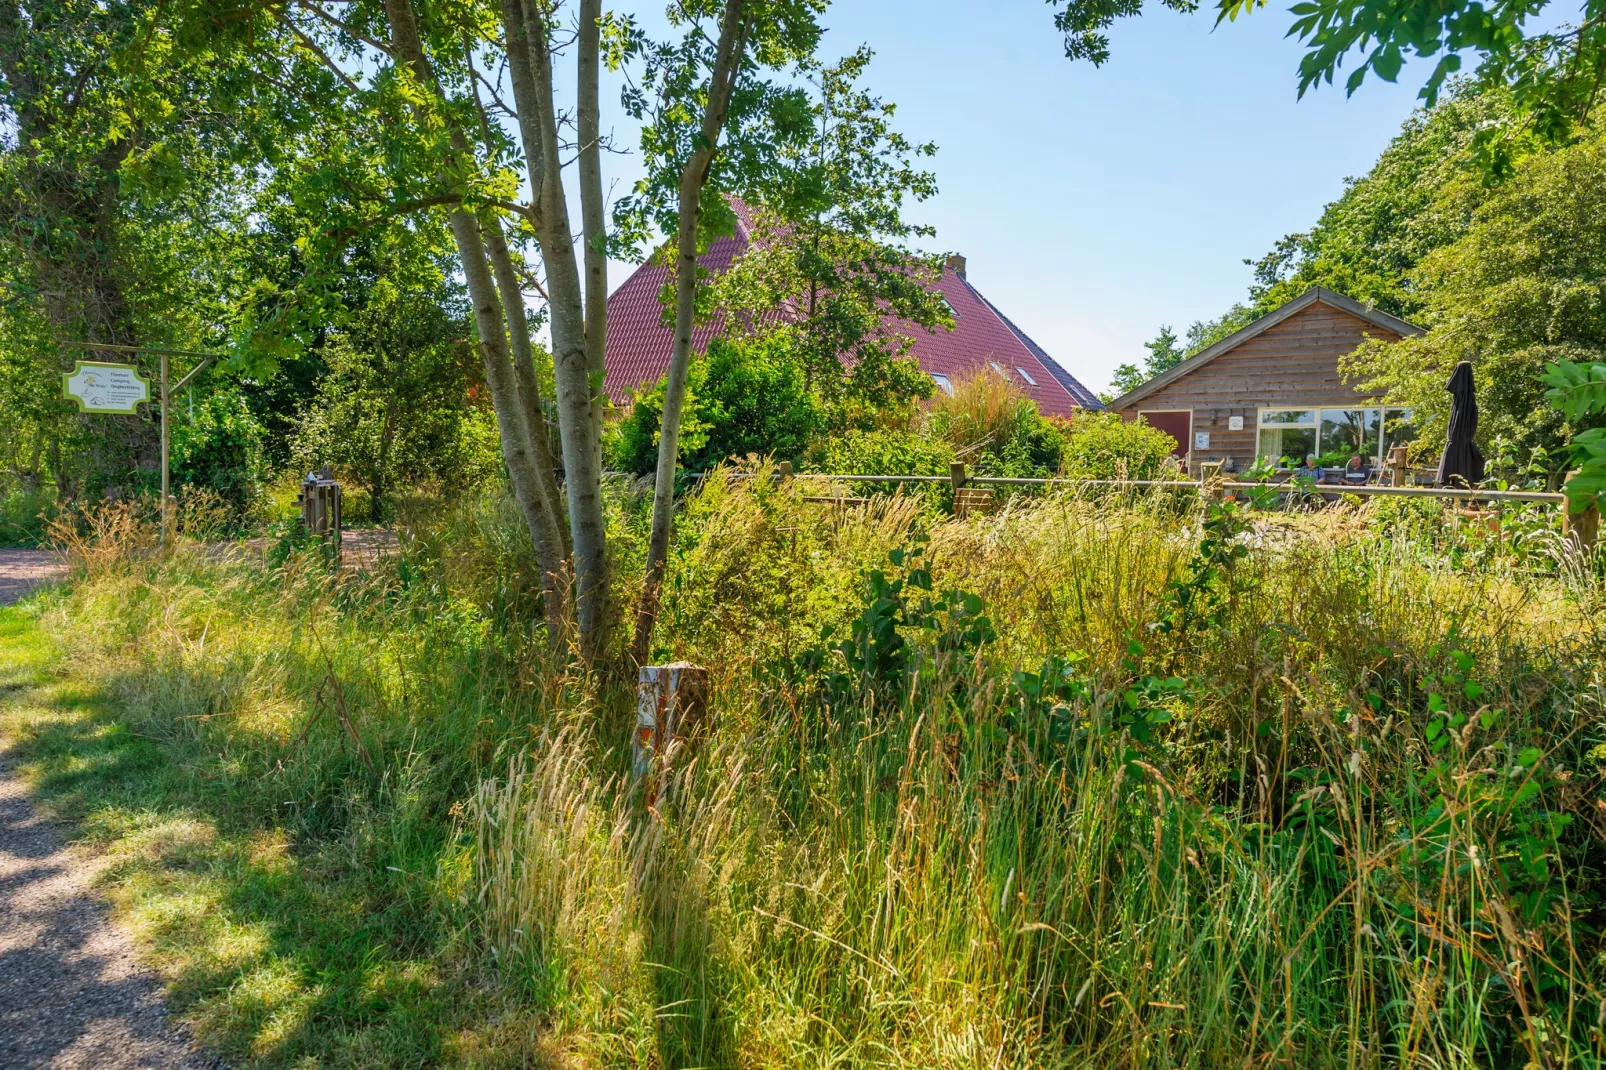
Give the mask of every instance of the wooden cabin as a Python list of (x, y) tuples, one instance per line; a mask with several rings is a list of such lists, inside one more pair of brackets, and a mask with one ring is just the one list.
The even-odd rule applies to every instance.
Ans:
[(1421, 328), (1330, 290), (1318, 286), (1119, 397), (1107, 406), (1130, 420), (1140, 416), (1178, 441), (1175, 455), (1195, 474), (1204, 461), (1222, 461), (1227, 472), (1241, 472), (1263, 457), (1277, 464), (1298, 466), (1311, 456), (1322, 467), (1344, 466), (1357, 456), (1367, 470), (1381, 465), (1389, 447), (1408, 443), (1414, 434), (1408, 410), (1389, 408), (1343, 381), (1337, 363), (1368, 338), (1390, 341), (1421, 333)]

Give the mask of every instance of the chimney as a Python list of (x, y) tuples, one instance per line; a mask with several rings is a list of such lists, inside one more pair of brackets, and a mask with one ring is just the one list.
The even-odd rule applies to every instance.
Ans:
[(956, 253), (950, 253), (947, 258), (946, 262), (946, 266), (957, 274), (962, 279), (966, 277), (966, 259), (963, 255)]

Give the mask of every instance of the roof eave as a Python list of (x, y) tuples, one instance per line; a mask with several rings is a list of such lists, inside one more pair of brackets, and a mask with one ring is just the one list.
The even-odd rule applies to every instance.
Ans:
[(1109, 403), (1105, 408), (1115, 411), (1124, 409), (1284, 321), (1318, 301), (1402, 337), (1422, 334), (1423, 329), (1402, 319), (1362, 304), (1354, 299), (1319, 286), (1313, 286), (1304, 293), (1142, 384)]

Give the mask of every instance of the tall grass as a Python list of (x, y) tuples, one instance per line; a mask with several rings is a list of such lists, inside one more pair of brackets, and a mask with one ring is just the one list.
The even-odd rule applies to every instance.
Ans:
[(807, 502), (789, 483), (713, 478), (688, 503), (680, 525), (658, 655), (703, 662), (714, 676), (710, 720), (652, 801), (628, 779), (629, 693), (552, 668), (534, 637), (515, 516), (488, 499), (429, 522), (408, 558), (368, 580), (334, 583), (313, 559), (293, 556), (277, 572), (190, 549), (169, 560), (87, 554), (57, 625), (119, 679), (133, 715), (150, 730), (195, 733), (293, 805), (260, 817), (348, 855), (353, 868), (434, 874), (404, 894), (446, 961), (473, 962), (542, 1033), (545, 1058), (576, 1065), (692, 1067), (1598, 1066), (1605, 1046), (1606, 964), (1600, 947), (1606, 708), (1606, 609), (1592, 564), (1561, 548), (1469, 555), (1367, 508), (1296, 518), (1220, 513), (1161, 496), (1051, 497), (963, 523), (945, 522), (898, 498), (861, 510)]

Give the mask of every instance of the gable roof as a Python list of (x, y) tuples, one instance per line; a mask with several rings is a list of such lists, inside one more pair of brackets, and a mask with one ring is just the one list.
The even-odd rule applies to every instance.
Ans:
[(1033, 354), (1041, 365), (1072, 395), (1083, 408), (1097, 411), (1104, 407), (1099, 398), (1077, 380), (1054, 359), (985, 297), (977, 291), (976, 295), (987, 305)]
[(1197, 370), (1209, 362), (1292, 317), (1315, 303), (1320, 302), (1401, 337), (1423, 334), (1422, 328), (1321, 286), (1314, 286), (1302, 294), (1192, 356), (1150, 379), (1109, 403), (1108, 408), (1118, 410), (1124, 409), (1169, 384)]
[[(926, 329), (902, 322), (898, 327), (911, 340), (910, 353), (926, 373), (953, 376), (975, 372), (994, 362), (1045, 415), (1067, 416), (1079, 408), (1099, 408), (1097, 398), (1059, 366), (952, 267), (946, 267), (933, 285), (945, 298), (954, 314), (954, 330)], [(615, 403), (626, 401), (637, 387), (657, 381), (667, 369), (673, 344), (673, 326), (666, 325), (659, 295), (667, 279), (667, 266), (656, 256), (640, 267), (608, 297), (605, 390)], [(716, 273), (729, 267), (751, 241), (752, 221), (747, 206), (733, 199), (737, 219), (736, 234), (716, 240), (698, 263)], [(693, 347), (703, 353), (720, 325), (706, 322), (693, 329)]]

